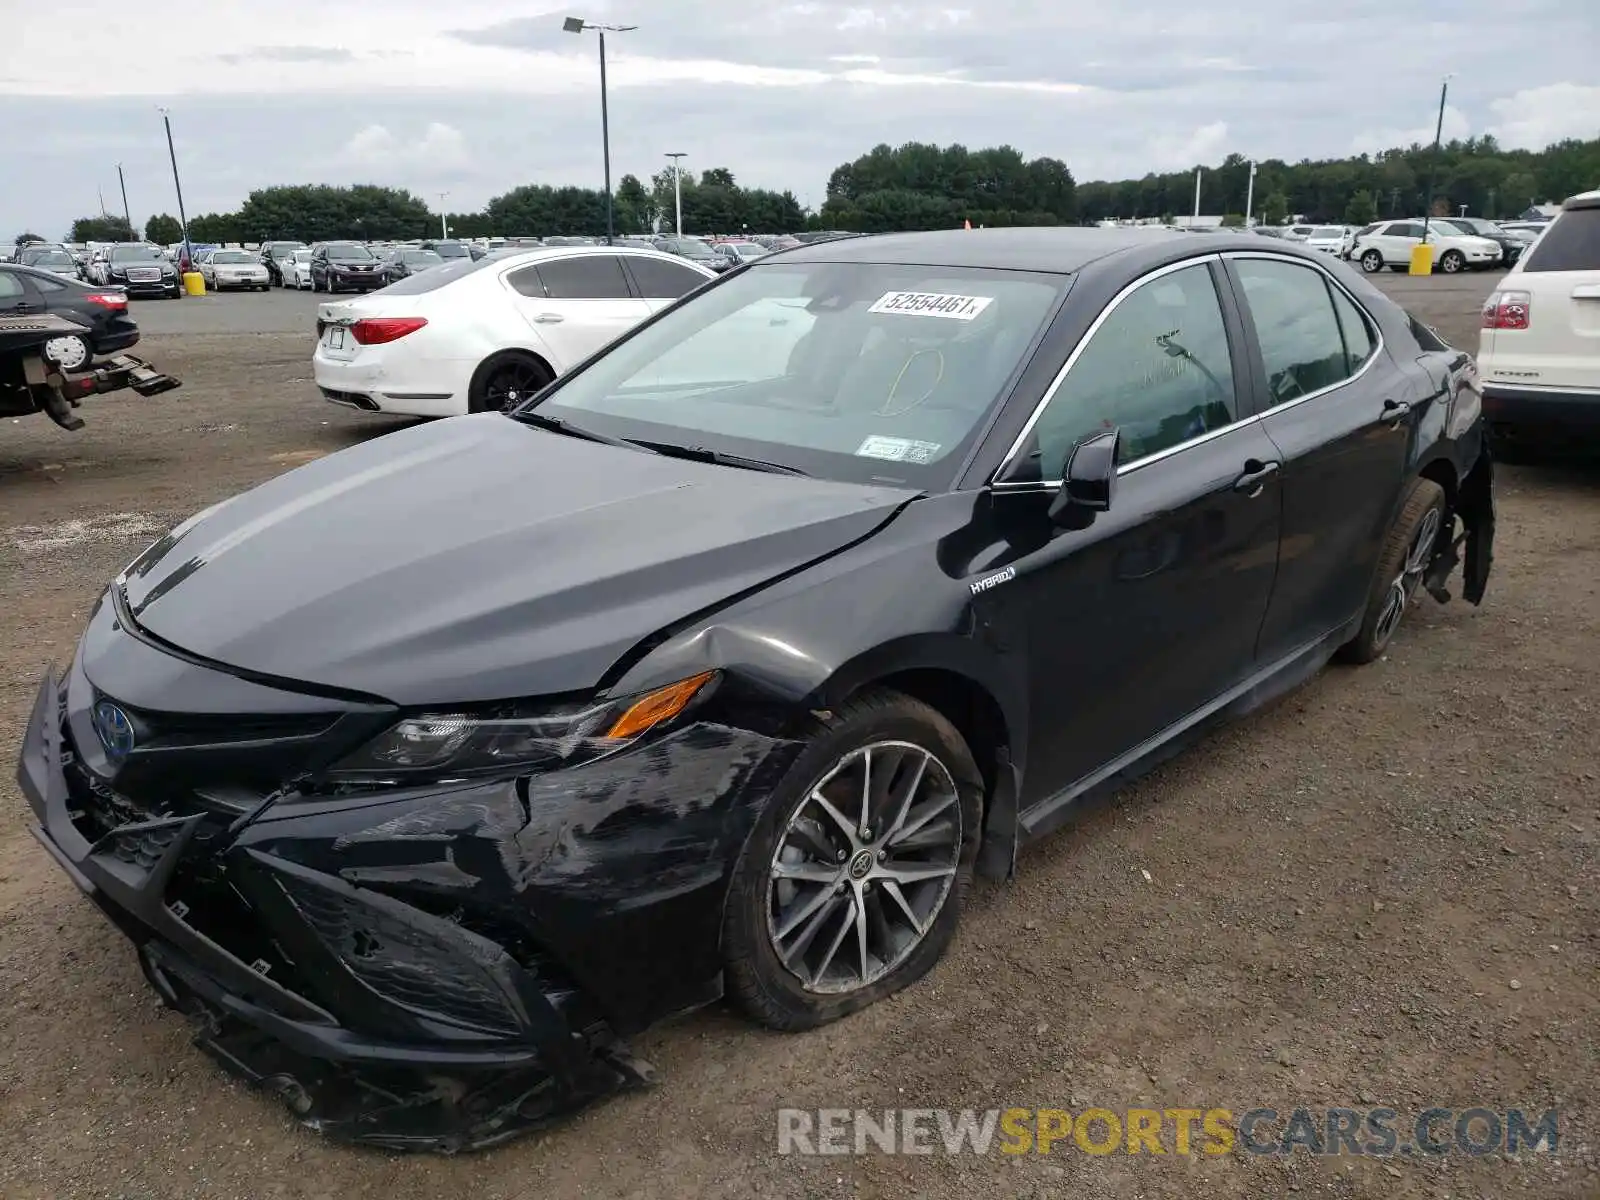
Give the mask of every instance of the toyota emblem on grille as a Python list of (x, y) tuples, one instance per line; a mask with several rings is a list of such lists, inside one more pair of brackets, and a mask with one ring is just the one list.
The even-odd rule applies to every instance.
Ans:
[(119, 761), (127, 757), (134, 750), (136, 738), (132, 723), (126, 712), (113, 702), (103, 700), (96, 704), (92, 718), (94, 729), (107, 754), (111, 759)]

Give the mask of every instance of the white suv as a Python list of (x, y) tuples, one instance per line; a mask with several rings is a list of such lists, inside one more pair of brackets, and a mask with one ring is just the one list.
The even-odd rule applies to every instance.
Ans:
[(1502, 455), (1542, 442), (1553, 447), (1600, 443), (1600, 190), (1569, 197), (1559, 214), (1505, 276), (1483, 306), (1478, 363), (1490, 433)]
[[(1412, 249), (1423, 242), (1423, 220), (1415, 219), (1378, 222), (1364, 228), (1356, 234), (1348, 256), (1368, 273), (1376, 272), (1387, 266), (1396, 271), (1408, 268)], [(1430, 223), (1427, 232), (1427, 244), (1433, 248), (1433, 267), (1445, 273), (1456, 273), (1471, 268), (1488, 268), (1498, 264), (1502, 256), (1501, 246), (1488, 239), (1461, 234), (1451, 227)]]

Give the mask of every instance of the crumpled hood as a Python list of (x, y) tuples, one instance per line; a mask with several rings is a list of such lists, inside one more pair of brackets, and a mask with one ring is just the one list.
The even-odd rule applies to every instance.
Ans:
[(400, 704), (465, 702), (586, 690), (642, 637), (865, 537), (915, 493), (716, 466), (586, 442), (485, 413), (394, 432), (296, 469), (189, 519), (143, 553), (118, 579), (129, 608), (143, 629), (187, 652), (237, 668), (381, 697)]

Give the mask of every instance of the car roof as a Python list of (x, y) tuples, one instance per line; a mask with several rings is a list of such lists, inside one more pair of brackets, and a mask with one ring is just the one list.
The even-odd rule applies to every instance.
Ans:
[(681, 264), (687, 261), (680, 257), (638, 245), (624, 245), (619, 243), (611, 245), (551, 246), (535, 247), (509, 252), (500, 252), (494, 260), (498, 263), (534, 263), (556, 259), (599, 254), (619, 254), (630, 257), (647, 258)]
[[(1166, 226), (1113, 228), (1067, 227), (1019, 227), (972, 230), (952, 230), (860, 236), (808, 243), (771, 256), (774, 262), (850, 262), (1031, 271), (1071, 274), (1096, 261), (1117, 254), (1154, 259), (1170, 256), (1174, 242)], [(1260, 238), (1242, 233), (1213, 235), (1205, 241), (1208, 254), (1229, 249), (1261, 250)]]
[(1562, 204), (1563, 211), (1571, 211), (1579, 209), (1587, 209), (1600, 208), (1600, 189), (1581, 193), (1568, 197)]

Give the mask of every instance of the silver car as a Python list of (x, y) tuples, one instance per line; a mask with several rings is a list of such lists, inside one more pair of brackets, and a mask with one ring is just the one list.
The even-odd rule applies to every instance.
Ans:
[(204, 254), (198, 267), (208, 289), (215, 291), (222, 291), (230, 288), (250, 290), (269, 290), (270, 278), (267, 268), (256, 255), (244, 250), (218, 249)]

